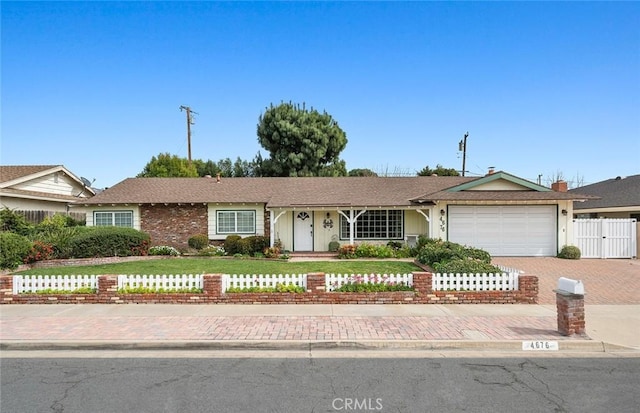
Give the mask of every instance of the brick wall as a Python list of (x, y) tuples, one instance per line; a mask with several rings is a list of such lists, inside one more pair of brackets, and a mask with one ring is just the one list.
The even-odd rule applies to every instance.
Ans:
[(208, 234), (208, 210), (207, 205), (199, 204), (168, 205), (160, 204), (153, 205), (145, 204), (140, 207), (141, 231), (148, 233), (151, 237), (151, 241), (152, 245), (168, 245), (180, 249), (188, 248), (188, 239), (197, 234)]
[(228, 294), (222, 293), (222, 274), (208, 274), (204, 276), (202, 293), (146, 294), (118, 294), (117, 289), (117, 275), (100, 275), (98, 281), (98, 292), (94, 294), (27, 294), (13, 295), (13, 276), (0, 276), (0, 304), (28, 304), (79, 303), (148, 303), (213, 304), (217, 303), (252, 304), (257, 303), (292, 304), (430, 304), (537, 304), (538, 279), (534, 276), (520, 276), (520, 289), (516, 291), (491, 291), (483, 292), (461, 291), (433, 291), (431, 285), (432, 274), (428, 272), (413, 272), (414, 291), (358, 293), (326, 292), (324, 273), (311, 273), (307, 275), (307, 292), (298, 294), (292, 293), (238, 293)]

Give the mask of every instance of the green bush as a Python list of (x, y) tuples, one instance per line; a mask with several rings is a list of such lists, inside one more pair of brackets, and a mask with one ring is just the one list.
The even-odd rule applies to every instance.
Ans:
[[(235, 246), (235, 251), (234, 255), (237, 254), (248, 255), (253, 256), (257, 254), (263, 254), (265, 250), (269, 247), (270, 240), (266, 237), (262, 236), (248, 236), (250, 237), (241, 238), (236, 241)], [(227, 250), (225, 240), (225, 250)]]
[(559, 254), (558, 255), (559, 258), (568, 259), (580, 259), (581, 255), (581, 251), (578, 247), (569, 245), (565, 245), (561, 250)]
[(461, 274), (465, 273), (469, 274), (482, 273), (502, 273), (502, 270), (490, 264), (480, 260), (468, 259), (455, 259), (441, 263), (439, 262), (432, 264), (433, 270), (439, 273), (457, 273)]
[(51, 228), (44, 231), (42, 229), (33, 236), (33, 240), (38, 240), (53, 245), (53, 257), (58, 259), (69, 258), (72, 256), (72, 252), (71, 241), (81, 233), (91, 231), (93, 228), (82, 226), (72, 226), (74, 227)]
[(268, 237), (262, 236), (252, 236), (242, 239), (248, 244), (249, 248), (249, 254), (264, 253), (264, 250), (270, 246), (270, 241)]
[(12, 232), (2, 231), (4, 232), (0, 232), (0, 268), (15, 269), (18, 265), (23, 264), (31, 249), (32, 244), (26, 237)]
[(209, 243), (209, 239), (207, 235), (205, 234), (198, 234), (193, 236), (188, 239), (188, 246), (197, 250), (200, 250), (206, 247)]
[(391, 258), (395, 256), (394, 251), (392, 248), (386, 245), (375, 245), (366, 243), (362, 243), (356, 247), (355, 254), (357, 257), (366, 258)]
[(330, 241), (328, 245), (328, 251), (331, 252), (337, 252), (340, 247), (340, 243), (337, 241)]
[(227, 236), (224, 242), (224, 248), (227, 254), (231, 256), (235, 255), (235, 254), (239, 253), (239, 242), (242, 238), (241, 236), (237, 235), (230, 235), (228, 236)]
[(34, 226), (27, 221), (24, 216), (6, 207), (0, 210), (0, 230), (15, 233), (20, 235), (27, 236), (31, 234), (34, 230)]
[(115, 227), (96, 227), (88, 231), (82, 232), (70, 241), (71, 256), (77, 258), (120, 256), (132, 256), (147, 255), (149, 242), (150, 238), (148, 234), (136, 230), (131, 228)]
[(437, 263), (443, 264), (453, 260), (468, 259), (479, 261), (488, 264), (492, 261), (489, 253), (481, 249), (471, 247), (463, 246), (459, 244), (447, 241), (436, 240), (432, 242), (427, 242), (419, 251), (417, 255), (417, 259), (420, 263), (428, 265), (433, 267)]

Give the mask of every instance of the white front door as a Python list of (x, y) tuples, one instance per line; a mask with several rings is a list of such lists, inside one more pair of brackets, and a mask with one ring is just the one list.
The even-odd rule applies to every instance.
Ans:
[(311, 212), (302, 211), (295, 214), (294, 225), (294, 251), (313, 251), (313, 213)]

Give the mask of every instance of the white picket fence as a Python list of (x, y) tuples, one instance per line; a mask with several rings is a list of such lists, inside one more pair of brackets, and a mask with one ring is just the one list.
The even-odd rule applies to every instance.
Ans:
[(413, 286), (413, 274), (409, 273), (410, 274), (325, 274), (325, 281), (326, 291), (333, 291), (339, 288), (344, 284), (357, 283), (394, 284), (401, 284), (409, 286)]
[(147, 288), (153, 290), (180, 290), (203, 289), (203, 274), (186, 274), (152, 275), (154, 274), (146, 275), (124, 275), (118, 275), (118, 289), (124, 289)]
[(254, 287), (265, 288), (275, 288), (278, 284), (287, 285), (294, 285), (302, 287), (306, 289), (307, 283), (307, 274), (224, 274), (222, 277), (222, 289), (224, 293), (231, 288), (238, 288), (242, 289)]
[(495, 274), (491, 273), (473, 274), (447, 274), (435, 273), (432, 277), (432, 289), (435, 291), (505, 291), (518, 290), (518, 281), (519, 273), (515, 272), (505, 273)]
[(13, 278), (13, 294), (32, 293), (47, 290), (70, 291), (74, 291), (81, 288), (86, 288), (97, 289), (97, 275), (15, 275)]

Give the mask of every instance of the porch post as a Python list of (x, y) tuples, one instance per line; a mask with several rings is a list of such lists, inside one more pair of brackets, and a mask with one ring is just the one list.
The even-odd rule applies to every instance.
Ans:
[(286, 211), (282, 211), (276, 216), (273, 210), (271, 210), (270, 213), (270, 246), (273, 247), (275, 242), (275, 225), (277, 221)]

